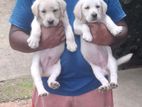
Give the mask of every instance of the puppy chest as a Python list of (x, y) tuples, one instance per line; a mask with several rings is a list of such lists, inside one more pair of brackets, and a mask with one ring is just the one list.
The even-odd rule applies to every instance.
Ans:
[(84, 57), (87, 61), (95, 64), (103, 67), (107, 67), (106, 66), (108, 62), (108, 53), (106, 48), (101, 46), (91, 45), (89, 44), (91, 43), (84, 45), (81, 46), (81, 51)]
[(64, 50), (64, 43), (63, 43), (58, 46), (54, 48), (48, 49), (46, 49), (42, 51), (41, 50), (39, 54), (40, 56), (40, 63), (43, 65), (50, 66), (56, 63), (60, 58), (60, 57), (62, 54)]

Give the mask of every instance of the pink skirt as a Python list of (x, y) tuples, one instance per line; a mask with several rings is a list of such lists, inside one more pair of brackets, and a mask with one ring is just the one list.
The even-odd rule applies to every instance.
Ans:
[(42, 96), (42, 97), (37, 95), (37, 91), (35, 90), (33, 94), (32, 101), (32, 107), (113, 107), (113, 99), (112, 90), (107, 91), (103, 92), (99, 92), (98, 90), (94, 90), (84, 94), (77, 96), (64, 96), (52, 94), (50, 94), (46, 96)]

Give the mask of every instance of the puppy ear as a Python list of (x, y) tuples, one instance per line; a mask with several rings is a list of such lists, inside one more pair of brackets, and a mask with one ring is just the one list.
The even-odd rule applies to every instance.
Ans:
[(56, 0), (58, 1), (61, 12), (61, 16), (64, 16), (65, 15), (66, 7), (66, 2), (63, 0)]
[(105, 15), (107, 11), (107, 5), (103, 0), (99, 0), (101, 1), (101, 10), (103, 15)]
[(33, 4), (31, 8), (32, 10), (32, 14), (33, 12), (34, 16), (37, 16), (38, 18), (39, 14), (39, 4), (41, 0), (36, 0)]
[(80, 20), (82, 20), (83, 17), (82, 12), (82, 4), (80, 0), (76, 5), (74, 9), (74, 13), (75, 17), (79, 19)]

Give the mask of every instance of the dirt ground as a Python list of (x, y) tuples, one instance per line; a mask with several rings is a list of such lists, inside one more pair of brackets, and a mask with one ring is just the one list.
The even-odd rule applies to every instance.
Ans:
[[(8, 34), (10, 26), (9, 22), (9, 18), (11, 13), (14, 6), (14, 4), (15, 0), (1, 0), (0, 3), (0, 81), (4, 81), (8, 79), (11, 79), (16, 78), (22, 75), (29, 75), (29, 70), (30, 66), (31, 58), (30, 54), (26, 54), (15, 51), (12, 49), (10, 47), (8, 39)], [(31, 107), (31, 100), (21, 100), (17, 101), (4, 103), (0, 103), (0, 107)]]
[[(30, 73), (29, 71), (31, 60), (31, 55), (29, 54), (19, 52), (12, 49), (11, 48), (9, 44), (8, 35), (10, 26), (9, 19), (13, 8), (15, 3), (14, 4), (15, 0), (1, 0), (0, 3), (0, 34), (0, 81), (1, 81), (18, 77), (22, 75), (28, 75)], [(9, 75), (4, 75), (7, 74)]]
[[(0, 107), (27, 107), (31, 107), (31, 100), (22, 100), (13, 102), (4, 103), (0, 103)], [(11, 105), (12, 105), (13, 106), (11, 106)]]

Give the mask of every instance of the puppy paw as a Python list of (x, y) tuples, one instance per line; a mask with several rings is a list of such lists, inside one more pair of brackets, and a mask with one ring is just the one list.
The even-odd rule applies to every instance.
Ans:
[(90, 42), (94, 39), (93, 38), (91, 34), (87, 33), (86, 33), (82, 35), (82, 38), (87, 41)]
[(108, 84), (104, 84), (106, 85), (102, 85), (97, 89), (100, 89), (98, 90), (102, 92), (110, 89), (110, 85)]
[(60, 86), (59, 82), (55, 81), (50, 81), (49, 83), (48, 81), (48, 86), (53, 89), (56, 89), (60, 87)]
[(33, 49), (37, 48), (39, 45), (39, 43), (40, 39), (35, 37), (30, 36), (27, 40), (28, 44), (29, 47)]
[(113, 89), (118, 87), (118, 84), (114, 82), (111, 82), (110, 84), (110, 88)]
[(118, 26), (118, 27), (112, 30), (111, 33), (115, 36), (116, 36), (122, 32), (123, 28), (122, 26)]
[(45, 89), (41, 89), (39, 90), (38, 91), (38, 96), (47, 96), (48, 94), (48, 93)]
[(71, 41), (67, 41), (67, 49), (72, 52), (75, 52), (77, 49), (77, 44), (75, 42)]

